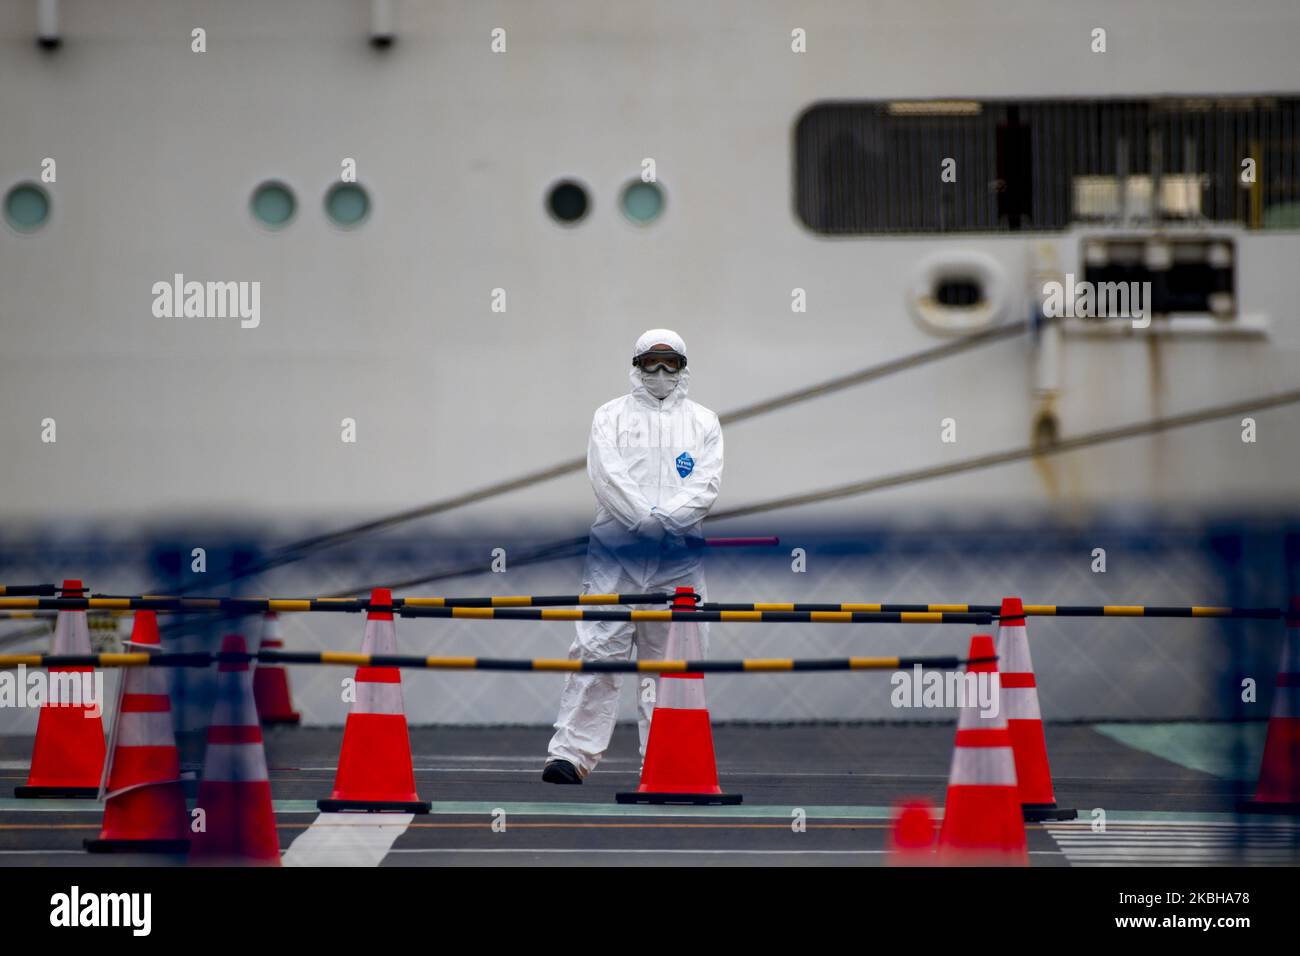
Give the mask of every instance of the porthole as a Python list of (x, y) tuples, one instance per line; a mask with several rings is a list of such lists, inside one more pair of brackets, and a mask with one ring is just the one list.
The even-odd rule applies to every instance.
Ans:
[(586, 188), (573, 180), (563, 180), (552, 186), (548, 194), (546, 204), (549, 213), (556, 221), (566, 225), (572, 225), (581, 221), (589, 211), (590, 203)]
[(251, 199), (250, 206), (254, 218), (262, 225), (272, 229), (281, 229), (291, 221), (296, 210), (296, 199), (293, 193), (285, 184), (275, 181), (267, 181), (258, 186)]
[(51, 205), (50, 197), (43, 187), (31, 182), (24, 182), (11, 187), (4, 198), (4, 217), (11, 228), (21, 233), (33, 233), (42, 228), (49, 220)]
[(343, 228), (353, 228), (365, 221), (370, 211), (370, 200), (367, 192), (357, 183), (337, 183), (327, 193), (325, 203), (327, 215), (334, 224)]
[(639, 225), (649, 224), (660, 216), (665, 206), (664, 192), (658, 183), (637, 180), (628, 184), (623, 191), (621, 198), (622, 211), (629, 220)]

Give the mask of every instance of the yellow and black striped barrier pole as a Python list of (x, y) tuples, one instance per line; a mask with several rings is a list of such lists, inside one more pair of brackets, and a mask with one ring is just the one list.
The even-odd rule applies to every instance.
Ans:
[(462, 607), (440, 608), (412, 607), (408, 605), (393, 611), (403, 617), (421, 617), (488, 620), (657, 622), (802, 623), (843, 624), (885, 623), (892, 624), (934, 624), (953, 623), (989, 625), (994, 617), (987, 613), (900, 612), (713, 610), (599, 610), (564, 608), (480, 608)]
[[(1081, 605), (1036, 605), (1024, 604), (1023, 609), (1024, 616), (1186, 618), (1232, 618), (1272, 620), (1282, 618), (1286, 612), (1276, 608), (1240, 608), (1217, 606)], [(738, 611), (744, 610), (821, 612), (840, 611), (890, 613), (894, 612), (987, 613), (995, 618), (999, 616), (1000, 604), (923, 604), (815, 603), (723, 603), (707, 602), (699, 605), (699, 610)]]
[(499, 658), (384, 655), (329, 651), (313, 652), (291, 652), (264, 650), (256, 653), (210, 652), (186, 653), (108, 653), (84, 655), (0, 654), (0, 669), (22, 666), (34, 668), (69, 667), (120, 668), (141, 667), (204, 667), (223, 662), (240, 663), (255, 660), (265, 663), (425, 669), (530, 672), (664, 673), (759, 673), (909, 670), (914, 667), (948, 670), (997, 658), (964, 659), (957, 656), (893, 656), (814, 659), (770, 658), (766, 659), (589, 661), (565, 659), (505, 659)]
[(1220, 606), (1200, 606), (1103, 605), (1097, 606), (1050, 605), (1024, 605), (1024, 613), (1028, 616), (1087, 617), (1201, 618), (1225, 618), (1273, 620), (1282, 618), (1286, 612), (1279, 608), (1239, 608)]
[(60, 590), (56, 585), (50, 584), (43, 584), (39, 585), (0, 585), (0, 596), (56, 596)]
[(597, 606), (607, 605), (664, 604), (671, 602), (677, 596), (663, 592), (648, 593), (518, 596), (452, 597), (420, 597), (394, 598), (394, 607), (477, 608)]
[[(305, 598), (260, 598), (181, 597), (166, 595), (96, 595), (89, 597), (42, 597), (25, 595), (17, 597), (0, 597), (0, 610), (150, 610), (164, 612), (191, 612), (216, 611), (251, 614), (260, 613), (330, 612), (359, 613), (373, 609), (370, 600), (365, 598), (315, 597)], [(648, 593), (565, 595), (506, 595), (479, 597), (424, 597), (394, 598), (392, 605), (373, 606), (382, 610), (399, 610), (405, 607), (440, 608), (493, 608), (665, 604), (675, 598), (670, 593)]]
[(0, 610), (13, 609), (64, 611), (70, 610), (131, 611), (148, 610), (160, 612), (229, 612), (251, 614), (270, 612), (297, 612), (320, 611), (357, 612), (368, 610), (369, 601), (356, 599), (307, 598), (301, 599), (273, 598), (216, 598), (202, 597), (188, 598), (160, 595), (129, 596), (55, 597), (0, 597)]
[[(596, 613), (664, 615), (667, 611), (634, 611), (586, 612), (587, 616), (511, 615), (505, 611), (621, 605), (666, 604), (678, 596), (661, 592), (570, 595), (506, 595), (475, 597), (418, 597), (394, 598), (391, 605), (373, 605), (367, 598), (247, 598), (179, 597), (165, 595), (58, 597), (32, 595), (0, 596), (0, 611), (39, 611), (84, 610), (126, 612), (141, 610), (176, 613), (209, 611), (238, 614), (316, 612), (358, 613), (373, 610), (392, 611), (406, 617), (439, 617), (547, 620), (684, 620), (688, 617), (594, 617)], [(706, 602), (678, 612), (695, 620), (836, 623), (960, 623), (987, 624), (999, 617), (1000, 605), (959, 603), (908, 604), (888, 603)], [(1259, 619), (1276, 620), (1285, 616), (1283, 609), (1194, 605), (1186, 606), (1025, 604), (1023, 616)], [(489, 614), (451, 614), (461, 610), (502, 612)], [(872, 615), (868, 617), (826, 618), (827, 615)], [(777, 615), (822, 615), (814, 618)]]
[(1000, 605), (944, 604), (939, 603), (929, 604), (871, 603), (859, 602), (825, 603), (776, 602), (705, 602), (698, 605), (698, 611), (818, 612), (914, 613), (972, 613), (998, 615)]
[[(97, 598), (0, 598), (0, 609), (90, 610), (219, 611), (242, 613), (330, 611), (359, 612), (369, 610), (389, 611), (405, 618), (449, 618), (466, 620), (613, 621), (689, 621), (767, 623), (886, 623), (919, 624), (955, 623), (989, 625), (994, 617), (988, 613), (818, 611), (795, 611), (610, 610), (564, 607), (534, 607), (521, 604), (526, 598), (512, 599), (509, 604), (488, 605), (466, 604), (447, 598), (418, 598), (394, 599), (391, 605), (374, 605), (363, 599), (261, 599), (181, 598), (157, 596)], [(641, 599), (650, 595), (609, 595), (637, 603), (652, 603)]]

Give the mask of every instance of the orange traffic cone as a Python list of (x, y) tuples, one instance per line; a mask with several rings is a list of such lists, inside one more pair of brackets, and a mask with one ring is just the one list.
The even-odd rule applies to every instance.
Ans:
[[(723, 794), (718, 783), (710, 719), (705, 700), (703, 673), (664, 673), (659, 676), (656, 704), (652, 714), (640, 784), (637, 791), (616, 793), (616, 802), (623, 803), (715, 805), (733, 805), (742, 803), (742, 794)], [(670, 625), (666, 648), (667, 659), (701, 659), (702, 653), (698, 625), (693, 622), (674, 621)], [(677, 587), (673, 610), (692, 609), (696, 606), (692, 588)]]
[[(15, 788), (15, 796), (21, 798), (67, 797), (94, 798), (98, 797), (106, 749), (104, 735), (100, 701), (94, 707), (85, 705), (85, 693), (73, 693), (71, 700), (60, 699), (61, 692), (69, 691), (71, 682), (82, 681), (76, 690), (85, 691), (87, 681), (93, 680), (94, 668), (87, 666), (49, 668), (49, 692), (39, 714), (37, 731), (27, 785)], [(58, 613), (51, 653), (58, 655), (91, 655), (91, 648), (85, 610), (62, 610)], [(80, 580), (64, 580), (62, 592), (64, 598), (83, 598), (86, 592)], [(91, 675), (86, 677), (59, 679), (56, 674)]]
[[(334, 788), (330, 798), (318, 800), (318, 808), (325, 812), (350, 811), (429, 813), (432, 804), (420, 800), (416, 792), (408, 727), (404, 714), (400, 669), (392, 667), (359, 667), (356, 672), (356, 699), (347, 719)], [(395, 654), (397, 650), (391, 591), (387, 589), (373, 589), (370, 604), (390, 610), (369, 610), (363, 641), (362, 653), (376, 655)]]
[[(983, 716), (979, 704), (968, 700), (960, 711), (943, 820), (939, 837), (939, 861), (945, 863), (966, 863), (980, 865), (1027, 865), (1026, 837), (1017, 788), (1015, 764), (1006, 718), (999, 703), (997, 716)], [(992, 635), (973, 635), (968, 658), (987, 660), (967, 666), (967, 673), (997, 673)]]
[[(249, 661), (221, 661), (218, 666), (216, 696), (213, 714), (207, 733), (207, 745), (196, 810), (202, 811), (203, 828), (193, 834), (190, 859), (196, 862), (280, 865), (280, 854), (262, 735), (253, 699)], [(244, 637), (230, 634), (224, 638), (221, 647), (222, 654), (247, 654)]]
[(1257, 786), (1254, 798), (1239, 805), (1243, 811), (1300, 814), (1300, 598), (1293, 598), (1286, 620), (1286, 630)]
[(1078, 818), (1077, 810), (1059, 808), (1056, 803), (1034, 673), (1021, 601), (1018, 597), (1007, 597), (1002, 600), (997, 650), (1002, 703), (1013, 748), (1019, 796), (1025, 821), (1068, 820)]
[[(100, 839), (84, 841), (89, 852), (185, 853), (190, 847), (188, 819), (173, 728), (166, 672), (162, 668), (142, 667), (124, 670), (118, 706), (110, 738), (113, 744), (105, 767), (102, 798), (107, 800)], [(136, 611), (128, 647), (133, 652), (159, 650), (160, 642), (155, 611)]]
[(935, 862), (935, 842), (936, 830), (932, 804), (927, 800), (919, 799), (904, 801), (895, 805), (893, 825), (888, 842), (886, 861), (888, 865), (901, 866), (929, 865)]
[[(282, 724), (297, 725), (302, 715), (293, 709), (286, 668), (277, 664), (263, 664), (259, 662), (255, 666), (253, 680), (255, 701), (261, 722), (266, 725)], [(280, 625), (277, 613), (269, 612), (264, 615), (263, 627), (259, 649), (277, 650), (284, 647), (280, 636)]]

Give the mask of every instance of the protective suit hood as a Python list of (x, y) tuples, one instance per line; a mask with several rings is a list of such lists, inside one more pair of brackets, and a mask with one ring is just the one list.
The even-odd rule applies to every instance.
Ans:
[[(649, 393), (642, 379), (642, 371), (633, 365), (629, 371), (629, 379), (632, 387), (631, 394), (651, 407), (666, 409), (673, 407), (687, 397), (690, 375), (689, 365), (680, 371), (677, 385), (671, 393), (661, 401)], [(667, 329), (651, 329), (643, 333), (638, 339), (634, 348), (633, 358), (651, 349), (654, 345), (662, 343), (683, 355), (687, 354), (684, 340), (674, 331)]]

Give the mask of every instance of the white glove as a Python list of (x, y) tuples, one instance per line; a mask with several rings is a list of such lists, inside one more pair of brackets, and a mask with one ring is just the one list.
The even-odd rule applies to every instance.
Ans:
[(633, 530), (635, 535), (653, 542), (659, 542), (664, 536), (666, 530), (662, 520), (653, 512), (639, 522)]

